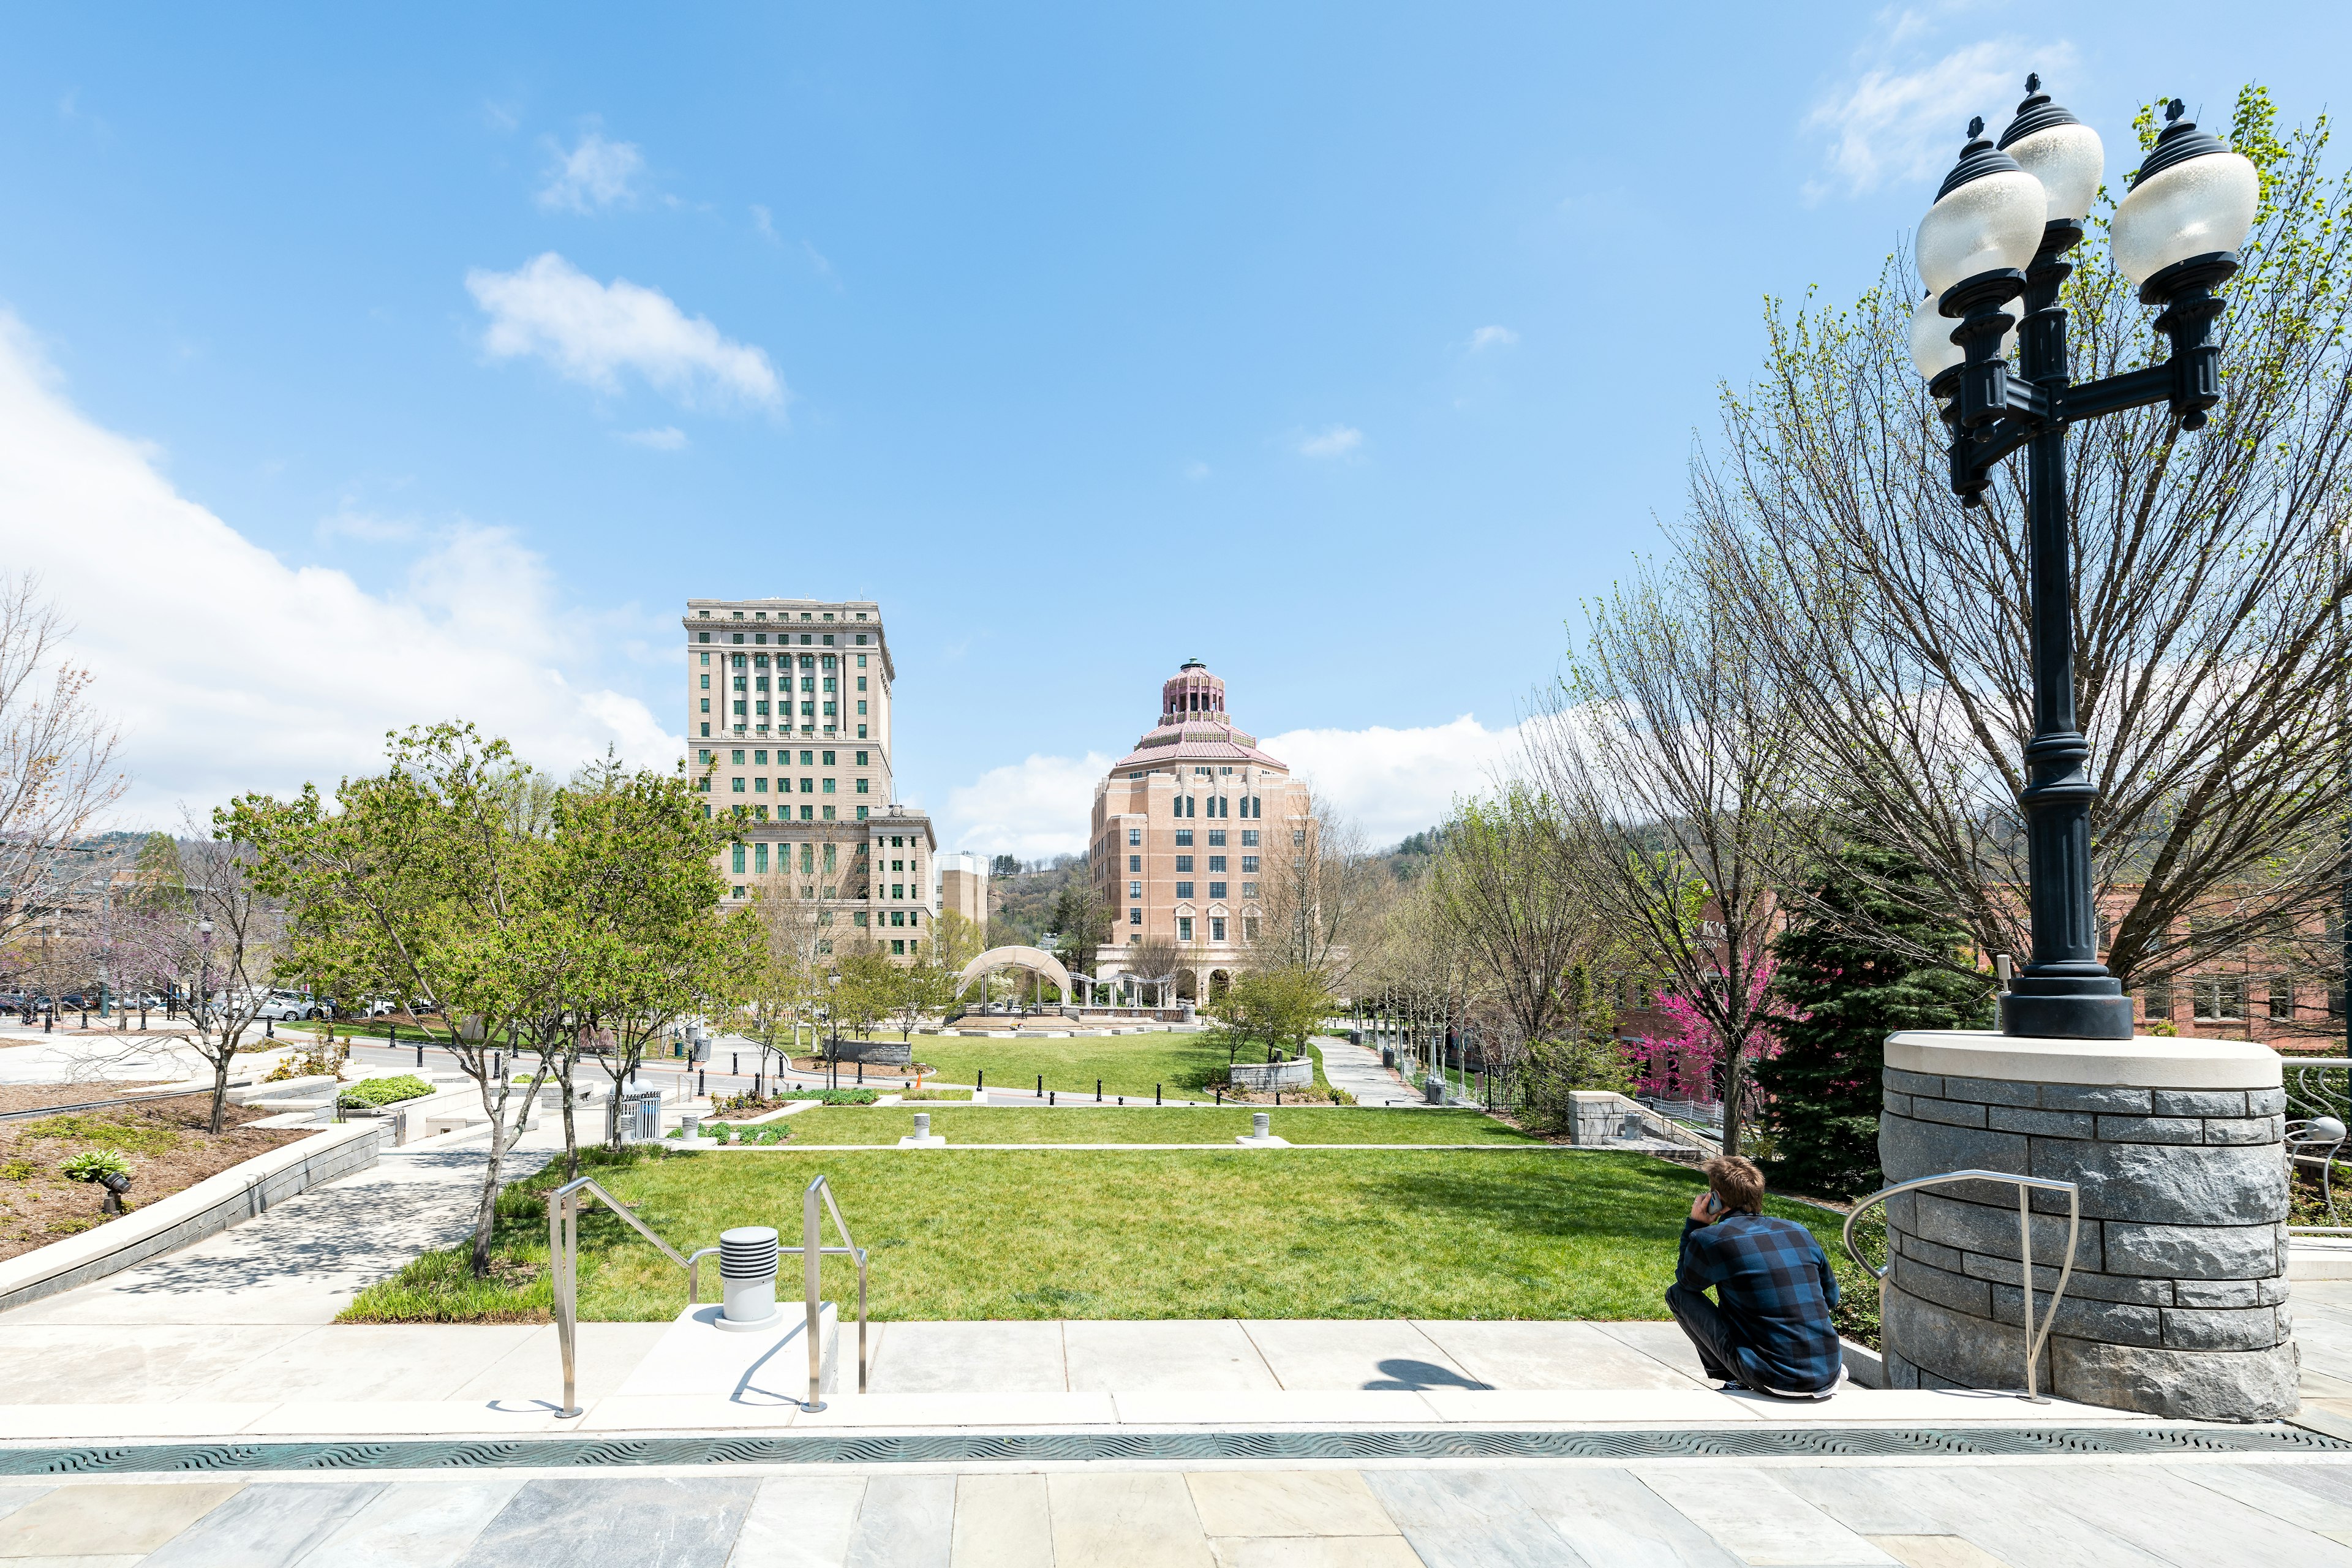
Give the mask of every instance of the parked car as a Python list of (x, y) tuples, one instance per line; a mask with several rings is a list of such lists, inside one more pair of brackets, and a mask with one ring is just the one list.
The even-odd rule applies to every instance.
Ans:
[(257, 1019), (278, 1021), (304, 1019), (317, 1016), (307, 999), (274, 993), (261, 999), (253, 1015)]

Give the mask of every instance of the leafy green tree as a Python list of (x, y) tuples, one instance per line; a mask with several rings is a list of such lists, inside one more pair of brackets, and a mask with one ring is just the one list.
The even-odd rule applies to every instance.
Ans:
[(1895, 850), (1853, 842), (1819, 870), (1794, 917), (1774, 942), (1774, 1001), (1786, 1016), (1779, 1026), (1780, 1051), (1755, 1065), (1758, 1082), (1770, 1098), (1768, 1117), (1775, 1137), (1774, 1175), (1782, 1185), (1818, 1193), (1853, 1196), (1880, 1184), (1876, 1141), (1885, 1036), (1895, 1031), (1982, 1027), (1989, 1020), (1990, 981), (1967, 971), (1961, 953), (1967, 935), (1956, 921), (1922, 912), (1935, 901), (1928, 870)]
[(1223, 1003), (1231, 1060), (1240, 1044), (1255, 1038), (1265, 1041), (1269, 1060), (1276, 1047), (1288, 1046), (1293, 1056), (1304, 1053), (1307, 1040), (1339, 1005), (1313, 968), (1294, 964), (1247, 973), (1230, 984)]

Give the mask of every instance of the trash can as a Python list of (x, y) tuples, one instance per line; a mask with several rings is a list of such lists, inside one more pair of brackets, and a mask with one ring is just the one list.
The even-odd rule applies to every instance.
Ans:
[(621, 1098), (619, 1109), (623, 1141), (626, 1142), (657, 1141), (661, 1135), (660, 1119), (661, 1099), (656, 1090), (626, 1094)]

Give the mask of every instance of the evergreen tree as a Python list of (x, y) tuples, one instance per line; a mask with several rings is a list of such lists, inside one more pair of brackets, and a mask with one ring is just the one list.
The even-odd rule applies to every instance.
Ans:
[[(1895, 851), (1857, 842), (1827, 864), (1809, 891), (1806, 909), (1775, 940), (1774, 1002), (1786, 1017), (1779, 1026), (1780, 1052), (1754, 1067), (1759, 1086), (1772, 1098), (1769, 1118), (1776, 1138), (1775, 1181), (1797, 1190), (1840, 1195), (1859, 1195), (1881, 1184), (1876, 1142), (1885, 1036), (1895, 1031), (1984, 1027), (1990, 1023), (1991, 981), (1916, 955), (1930, 952), (1957, 966), (1966, 934), (1956, 922), (1922, 913), (1935, 893), (1925, 868)], [(1855, 930), (1884, 931), (1915, 951), (1854, 936)]]

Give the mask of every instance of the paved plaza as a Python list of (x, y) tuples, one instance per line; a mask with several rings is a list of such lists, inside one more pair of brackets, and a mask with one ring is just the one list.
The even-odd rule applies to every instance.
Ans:
[[(1849, 1388), (1820, 1405), (1727, 1393), (1707, 1382), (1671, 1322), (1234, 1321), (898, 1322), (873, 1325), (867, 1392), (856, 1392), (855, 1322), (838, 1329), (825, 1410), (807, 1411), (801, 1341), (722, 1335), (748, 1372), (682, 1390), (679, 1324), (584, 1323), (579, 1332), (578, 1417), (562, 1417), (556, 1333), (549, 1325), (335, 1325), (355, 1291), (466, 1230), (480, 1173), (479, 1138), (399, 1152), (205, 1241), (0, 1317), (0, 1564), (622, 1565), (1343, 1564), (1905, 1564), (1930, 1568), (2082, 1564), (2352, 1563), (2352, 1280), (2301, 1280), (2294, 1289), (2308, 1430), (2212, 1428), (1996, 1394)], [(0, 1051), (7, 1075), (49, 1072), (75, 1048)], [(513, 1158), (520, 1176), (556, 1152), (553, 1121), (543, 1117)], [(1330, 1070), (1376, 1089), (1377, 1056), (1339, 1047)], [(672, 1463), (674, 1441), (706, 1450)]]

